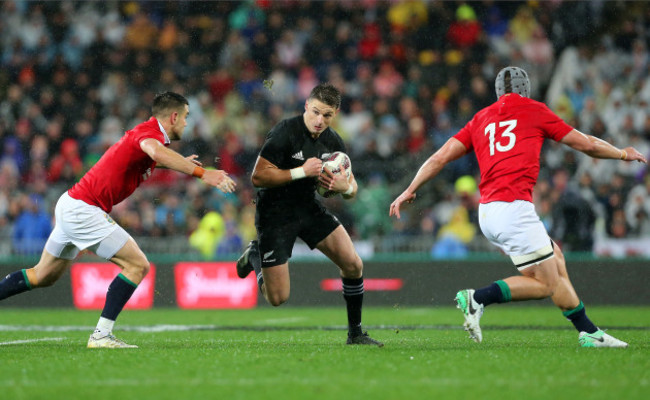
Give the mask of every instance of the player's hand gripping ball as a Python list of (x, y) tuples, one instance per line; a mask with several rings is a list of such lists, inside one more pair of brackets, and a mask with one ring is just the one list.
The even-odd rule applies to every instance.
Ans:
[[(349, 182), (351, 174), (351, 162), (349, 157), (344, 152), (334, 152), (327, 157), (323, 162), (323, 169), (327, 168), (335, 175), (344, 175)], [(318, 184), (317, 188), (317, 192), (322, 196), (326, 198), (339, 194), (339, 193), (328, 189)]]

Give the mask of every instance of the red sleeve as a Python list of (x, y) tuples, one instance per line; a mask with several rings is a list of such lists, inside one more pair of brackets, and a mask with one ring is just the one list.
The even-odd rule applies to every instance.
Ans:
[(545, 135), (545, 136), (556, 141), (562, 140), (573, 128), (573, 127), (564, 122), (564, 121), (546, 106), (543, 103), (538, 117)]
[(165, 146), (165, 139), (163, 134), (160, 130), (160, 128), (156, 119), (152, 117), (150, 120), (138, 125), (131, 130), (127, 132), (132, 142), (133, 143), (139, 146), (140, 143), (145, 139), (151, 138), (156, 140)]
[(471, 134), (473, 125), (476, 118), (473, 118), (455, 135), (453, 137), (460, 141), (467, 149), (468, 152), (473, 151), (472, 138)]
[(154, 139), (160, 142), (164, 145), (164, 139), (162, 135), (163, 134), (158, 131), (150, 130), (145, 130), (141, 131), (133, 132), (133, 139), (135, 143), (139, 144), (144, 140), (150, 138)]

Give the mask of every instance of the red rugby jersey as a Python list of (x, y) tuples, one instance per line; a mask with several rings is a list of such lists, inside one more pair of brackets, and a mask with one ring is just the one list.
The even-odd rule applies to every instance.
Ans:
[(500, 97), (498, 101), (478, 112), (454, 137), (476, 154), (481, 174), (479, 189), (482, 203), (497, 201), (511, 202), (517, 200), (532, 201), (532, 192), (537, 180), (540, 167), (540, 152), (544, 139), (548, 138), (559, 141), (573, 129), (554, 113), (543, 103), (515, 94), (507, 94)]
[(145, 139), (152, 138), (167, 146), (170, 142), (169, 138), (162, 130), (156, 118), (152, 117), (148, 121), (141, 123), (130, 130), (116, 143), (110, 147), (100, 159), (68, 192), (71, 197), (99, 207), (107, 213), (111, 211), (113, 206), (119, 203), (133, 193), (138, 186), (151, 175), (156, 165), (155, 161), (141, 149), (140, 142)]

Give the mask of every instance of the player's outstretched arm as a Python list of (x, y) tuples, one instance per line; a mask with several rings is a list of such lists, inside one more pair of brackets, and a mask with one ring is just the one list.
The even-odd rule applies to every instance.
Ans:
[(154, 139), (146, 139), (140, 142), (141, 149), (151, 157), (158, 164), (164, 167), (193, 176), (201, 179), (208, 184), (217, 188), (226, 193), (234, 191), (236, 185), (224, 170), (206, 170), (199, 165), (200, 163), (193, 156), (185, 157), (178, 153), (164, 146), (158, 141)]
[(416, 192), (423, 184), (432, 179), (439, 173), (446, 164), (459, 158), (466, 154), (467, 150), (465, 146), (458, 140), (452, 137), (437, 151), (425, 161), (416, 174), (409, 186), (392, 203), (389, 210), (389, 216), (395, 215), (399, 220), (400, 216), (400, 208), (403, 203), (411, 203), (416, 197)]
[(236, 187), (236, 183), (228, 176), (227, 172), (220, 170), (206, 170), (200, 167), (196, 167), (201, 169), (199, 171), (195, 170), (195, 172), (191, 175), (198, 177), (208, 184), (212, 186), (216, 187), (225, 193), (230, 193), (234, 191)]
[(276, 187), (285, 185), (294, 180), (318, 177), (322, 168), (322, 160), (314, 157), (307, 159), (301, 167), (290, 169), (281, 169), (263, 157), (258, 156), (251, 178), (252, 182), (255, 187), (266, 188)]
[(647, 164), (647, 159), (633, 147), (628, 147), (620, 149), (603, 140), (591, 135), (585, 134), (573, 128), (561, 141), (563, 143), (594, 158), (605, 159), (617, 159), (627, 161), (635, 161), (642, 162)]

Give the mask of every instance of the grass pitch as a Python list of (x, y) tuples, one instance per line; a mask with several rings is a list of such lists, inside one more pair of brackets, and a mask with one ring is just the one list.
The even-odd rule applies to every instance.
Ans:
[(0, 309), (0, 399), (322, 399), (443, 399), (456, 398), (491, 399), (646, 399), (650, 388), (650, 307), (589, 307), (587, 311), (592, 320), (611, 334), (630, 343), (628, 349), (583, 349), (579, 347), (576, 332), (556, 308), (501, 305), (488, 308), (482, 320), (484, 343), (471, 342), (461, 327), (461, 312), (453, 308), (364, 308), (364, 325), (373, 337), (384, 342), (386, 347), (345, 346), (345, 312), (343, 304), (340, 308), (261, 308), (243, 311), (191, 311), (160, 308), (152, 311), (124, 311), (117, 322), (115, 334), (129, 343), (140, 345), (139, 349), (109, 350), (89, 350), (84, 347), (100, 313), (56, 309), (42, 310)]

